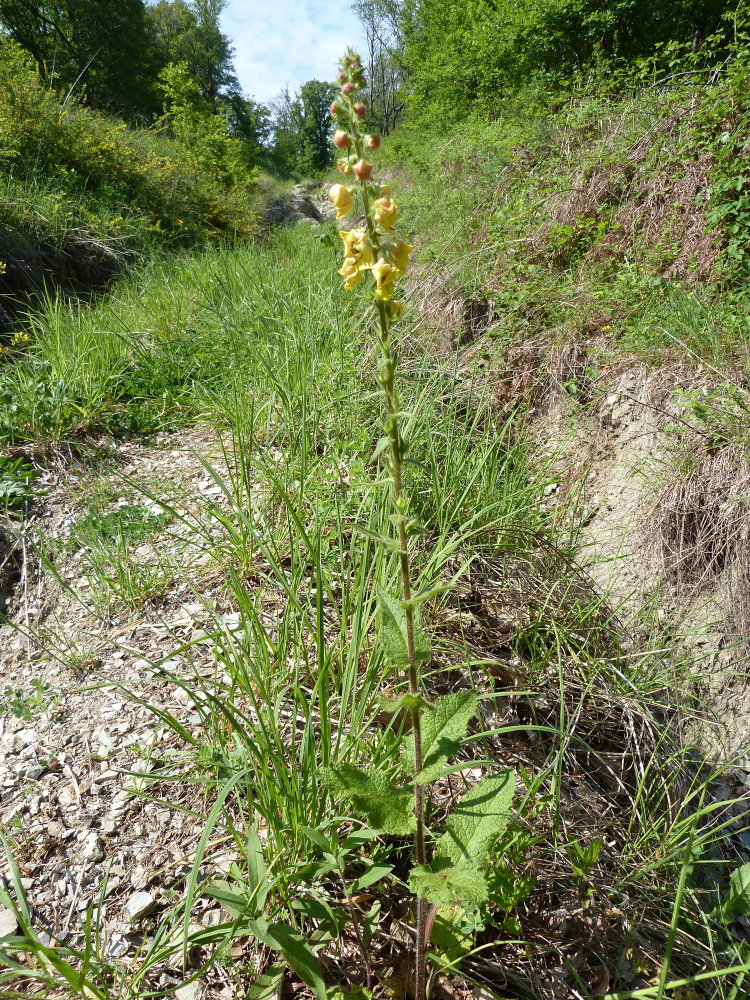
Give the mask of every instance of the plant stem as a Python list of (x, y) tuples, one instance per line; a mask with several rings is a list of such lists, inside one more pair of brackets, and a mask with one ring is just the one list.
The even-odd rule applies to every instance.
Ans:
[[(390, 459), (393, 499), (398, 527), (402, 598), (405, 614), (408, 661), (408, 679), (410, 694), (419, 696), (419, 671), (414, 638), (414, 606), (412, 602), (411, 572), (407, 523), (407, 502), (403, 492), (402, 459), (402, 443), (399, 420), (399, 405), (395, 382), (396, 361), (391, 344), (388, 318), (384, 302), (378, 298), (377, 307), (379, 320), (382, 361), (381, 383), (385, 393), (388, 413), (386, 427), (390, 443)], [(424, 818), (424, 787), (415, 781), (423, 766), (421, 735), (421, 710), (418, 702), (411, 710), (414, 757), (414, 776), (416, 829), (414, 844), (416, 864), (426, 865)], [(426, 988), (427, 902), (418, 896), (416, 910), (416, 957), (415, 1000), (426, 1000)], [(375, 255), (379, 256), (380, 240), (372, 218), (367, 183), (360, 181), (367, 235)], [(363, 159), (364, 151), (357, 121), (353, 115), (351, 132), (358, 158)]]

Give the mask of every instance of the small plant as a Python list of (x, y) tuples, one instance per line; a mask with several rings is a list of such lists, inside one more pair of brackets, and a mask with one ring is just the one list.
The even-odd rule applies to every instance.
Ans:
[(29, 463), (22, 458), (0, 457), (0, 510), (11, 512), (33, 496), (34, 492), (32, 484), (38, 473)]
[(8, 686), (4, 689), (3, 696), (8, 707), (14, 716), (24, 721), (29, 721), (53, 704), (53, 700), (49, 694), (50, 686), (40, 678), (34, 678), (29, 690)]

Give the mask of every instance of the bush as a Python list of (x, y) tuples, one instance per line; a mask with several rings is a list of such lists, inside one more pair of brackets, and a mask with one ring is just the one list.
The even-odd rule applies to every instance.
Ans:
[(195, 243), (206, 233), (216, 236), (243, 237), (253, 233), (256, 223), (251, 196), (257, 177), (236, 163), (228, 183), (226, 172), (218, 172), (192, 153), (185, 141), (128, 126), (119, 120), (80, 106), (69, 98), (64, 100), (44, 86), (30, 59), (10, 40), (0, 42), (0, 172), (9, 173), (24, 185), (54, 189), (62, 199), (85, 199), (84, 222), (95, 231), (99, 228), (107, 236), (145, 237), (148, 232), (181, 244)]

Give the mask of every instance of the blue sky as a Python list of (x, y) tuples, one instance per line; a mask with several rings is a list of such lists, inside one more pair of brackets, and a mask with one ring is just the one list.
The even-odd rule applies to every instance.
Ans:
[(229, 0), (222, 17), (222, 29), (235, 47), (234, 63), (243, 91), (262, 103), (275, 96), (287, 83), (292, 92), (308, 79), (334, 80), (338, 59), (349, 45), (361, 49), (362, 34), (360, 24), (345, 0), (339, 3), (323, 0)]

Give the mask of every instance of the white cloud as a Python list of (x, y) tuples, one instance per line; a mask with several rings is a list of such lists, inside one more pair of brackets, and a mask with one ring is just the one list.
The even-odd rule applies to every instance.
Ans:
[(316, 0), (229, 0), (222, 17), (222, 28), (235, 47), (234, 65), (244, 91), (262, 103), (275, 96), (287, 83), (292, 92), (308, 79), (326, 81), (335, 79), (338, 60), (348, 46), (362, 48), (362, 31), (358, 20), (345, 4)]

